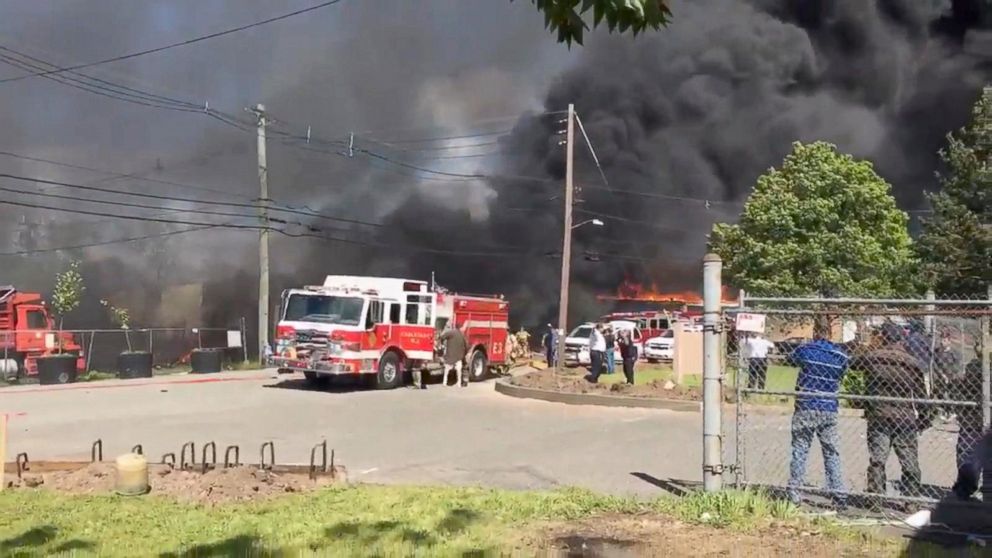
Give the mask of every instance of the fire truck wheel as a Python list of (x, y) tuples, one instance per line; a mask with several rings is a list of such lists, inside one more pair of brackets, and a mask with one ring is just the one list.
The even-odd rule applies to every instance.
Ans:
[(403, 373), (399, 356), (393, 352), (387, 352), (379, 361), (378, 372), (376, 377), (375, 384), (376, 389), (391, 389), (401, 386), (403, 379)]
[(485, 380), (488, 376), (487, 358), (484, 352), (480, 350), (475, 350), (472, 354), (471, 358), (469, 361), (469, 368), (468, 373), (470, 381), (476, 382)]

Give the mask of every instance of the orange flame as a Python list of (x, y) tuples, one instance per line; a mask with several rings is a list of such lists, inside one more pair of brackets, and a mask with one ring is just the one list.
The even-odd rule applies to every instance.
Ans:
[[(629, 278), (625, 278), (618, 287), (615, 295), (600, 295), (596, 298), (600, 300), (641, 301), (684, 304), (685, 305), (701, 305), (703, 301), (701, 296), (698, 292), (690, 291), (681, 291), (665, 292), (659, 289), (656, 283), (652, 283), (650, 287), (646, 287)], [(736, 297), (731, 294), (728, 288), (724, 286), (721, 297), (725, 303), (731, 303), (736, 301)]]

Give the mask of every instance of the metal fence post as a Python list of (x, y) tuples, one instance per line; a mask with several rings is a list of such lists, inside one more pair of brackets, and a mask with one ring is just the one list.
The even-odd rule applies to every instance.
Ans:
[(721, 283), (722, 261), (718, 255), (710, 253), (705, 256), (703, 262), (703, 327), (703, 470), (704, 490), (708, 492), (719, 491), (722, 487), (722, 479), (723, 465), (722, 461), (721, 410), (722, 387), (720, 365), (720, 352), (722, 300)]
[[(734, 334), (736, 338), (734, 339), (737, 355), (736, 369), (734, 381), (736, 394), (735, 401), (735, 432), (734, 437), (735, 459), (734, 464), (735, 488), (739, 489), (746, 480), (743, 461), (744, 453), (744, 443), (742, 435), (742, 426), (744, 418), (744, 394), (743, 389), (745, 385), (744, 380), (747, 370), (744, 351), (741, 342), (741, 335), (735, 330)], [(738, 310), (743, 313), (746, 308), (746, 290), (740, 289), (738, 299)]]
[[(990, 352), (992, 352), (992, 335), (990, 335), (990, 321), (988, 316), (984, 316), (980, 321), (981, 352), (982, 380), (982, 400), (983, 422), (983, 431), (988, 430), (992, 421), (992, 400), (992, 388), (990, 374)], [(987, 300), (992, 301), (992, 285), (987, 286)]]

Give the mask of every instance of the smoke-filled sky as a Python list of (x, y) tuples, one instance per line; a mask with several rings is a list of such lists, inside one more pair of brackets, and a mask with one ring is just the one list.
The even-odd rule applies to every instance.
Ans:
[[(706, 234), (714, 221), (734, 219), (758, 174), (781, 160), (792, 141), (825, 139), (876, 163), (905, 209), (925, 209), (922, 191), (934, 187), (935, 153), (947, 131), (962, 125), (987, 73), (987, 58), (961, 51), (960, 25), (939, 20), (948, 2), (916, 0), (802, 2), (783, 0), (685, 0), (674, 2), (671, 28), (635, 38), (592, 33), (583, 48), (558, 46), (531, 3), (484, 0), (433, 0), (420, 2), (344, 0), (335, 6), (237, 34), (85, 70), (87, 74), (250, 118), (242, 108), (261, 101), (277, 121), (269, 142), (270, 197), (280, 204), (311, 207), (327, 214), (386, 224), (355, 228), (316, 219), (321, 235), (362, 241), (372, 246), (273, 236), (273, 290), (319, 281), (327, 273), (397, 274), (428, 278), (434, 270), (440, 283), (459, 290), (508, 294), (516, 321), (534, 327), (554, 315), (557, 296), (564, 161), (558, 112), (574, 102), (613, 189), (644, 193), (640, 196), (603, 191), (604, 183), (582, 142), (577, 144), (578, 221), (600, 215), (607, 227), (585, 227), (577, 233), (573, 317), (596, 312), (593, 295), (614, 290), (624, 276), (671, 289), (695, 288)], [(250, 202), (257, 194), (254, 135), (199, 114), (136, 106), (36, 77), (0, 85), (0, 150), (219, 190), (224, 194), (131, 179), (106, 180), (108, 175), (0, 156), (0, 171), (76, 183), (202, 199)], [(312, 2), (65, 0), (58, 2), (0, 2), (0, 45), (66, 66), (173, 42), (303, 7)], [(94, 299), (127, 290), (157, 294), (161, 286), (203, 281), (210, 284), (200, 320), (222, 325), (255, 313), (257, 256), (254, 232), (213, 230), (54, 254), (1, 257), (8, 280), (26, 288), (47, 288), (62, 258), (83, 258)], [(0, 205), (4, 252), (101, 242), (184, 228)], [(204, 221), (218, 218), (6, 194), (4, 199), (94, 211)], [(359, 151), (351, 158), (332, 153), (342, 148), (311, 143), (310, 150), (285, 145), (278, 132), (305, 134), (308, 126), (314, 138), (345, 140), (354, 132), (356, 146), (390, 158), (388, 162)], [(405, 140), (477, 134), (470, 138), (428, 142)], [(467, 178), (419, 171), (404, 165), (484, 178)], [(163, 317), (150, 309), (138, 318), (151, 323)], [(602, 254), (596, 263), (580, 257), (587, 249)], [(119, 197), (68, 191), (89, 198), (126, 200)], [(3, 181), (2, 186), (33, 189), (31, 184)], [(22, 72), (0, 66), (4, 78)], [(203, 207), (245, 213), (251, 209)], [(437, 252), (410, 252), (412, 246)]]

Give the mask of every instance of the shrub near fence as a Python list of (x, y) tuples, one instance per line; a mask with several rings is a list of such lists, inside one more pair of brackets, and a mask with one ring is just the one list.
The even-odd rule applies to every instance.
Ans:
[[(738, 404), (725, 426), (738, 486), (766, 486), (800, 497), (834, 496), (840, 493), (876, 498), (937, 500), (946, 494), (954, 483), (959, 460), (969, 452), (979, 432), (989, 425), (989, 330), (990, 300), (953, 300), (749, 299), (745, 297), (739, 311), (766, 315), (766, 337), (776, 344), (770, 355), (769, 377), (763, 386), (752, 378), (745, 348), (726, 359), (734, 380), (725, 389), (736, 391)], [(800, 338), (810, 339), (817, 324), (849, 361), (838, 392), (820, 391), (829, 386), (830, 368), (813, 366), (803, 389), (794, 379), (804, 353), (795, 353)], [(827, 450), (836, 449), (843, 488), (828, 487), (822, 446), (817, 434), (827, 438)], [(804, 435), (812, 434), (803, 484), (789, 479), (799, 477), (793, 463), (804, 452)], [(821, 410), (828, 414), (825, 418), (814, 413), (796, 413), (797, 408)], [(738, 347), (744, 347), (747, 334), (735, 333)], [(813, 361), (828, 353), (811, 353)], [(828, 416), (834, 405), (839, 412)]]

